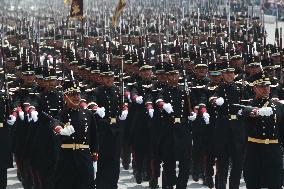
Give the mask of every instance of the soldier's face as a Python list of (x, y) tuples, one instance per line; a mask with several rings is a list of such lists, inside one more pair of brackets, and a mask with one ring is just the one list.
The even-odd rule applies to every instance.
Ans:
[(235, 73), (233, 72), (225, 72), (221, 74), (223, 75), (222, 76), (225, 83), (232, 83), (233, 82), (235, 77)]
[(139, 74), (141, 78), (147, 80), (151, 79), (152, 74), (152, 70), (150, 69), (144, 69), (140, 71)]
[(243, 68), (243, 60), (235, 60), (231, 61), (232, 68), (233, 66), (235, 69), (242, 70)]
[(256, 85), (253, 87), (255, 94), (256, 98), (268, 98), (270, 93), (270, 86), (268, 85)]
[(56, 88), (58, 83), (57, 80), (53, 79), (54, 80), (50, 80), (49, 79), (48, 84), (49, 89), (53, 89)]
[(197, 67), (196, 69), (195, 67), (195, 72), (197, 77), (205, 77), (207, 75), (208, 69), (207, 67)]
[(91, 81), (92, 81), (96, 83), (100, 83), (101, 77), (100, 79), (100, 75), (96, 73), (92, 73), (90, 77)]
[(209, 79), (210, 78), (212, 83), (216, 85), (220, 83), (222, 79), (222, 76), (220, 75), (209, 75)]
[(250, 69), (250, 75), (254, 75), (260, 72), (261, 72), (261, 67), (259, 66), (251, 66)]
[(177, 86), (178, 84), (179, 78), (179, 74), (177, 73), (171, 73), (169, 74), (168, 75), (168, 84), (171, 86)]
[(157, 80), (162, 83), (166, 83), (167, 79), (164, 73), (156, 73)]
[(66, 103), (67, 106), (71, 108), (77, 108), (79, 105), (81, 101), (81, 97), (80, 93), (69, 93), (71, 94), (66, 94), (64, 95), (64, 99)]
[(29, 85), (33, 84), (33, 83), (35, 80), (35, 75), (23, 75), (23, 77), (22, 77), (24, 81), (25, 84)]
[(102, 84), (107, 87), (109, 87), (113, 86), (114, 82), (114, 76), (110, 75), (105, 75), (101, 77), (102, 79)]

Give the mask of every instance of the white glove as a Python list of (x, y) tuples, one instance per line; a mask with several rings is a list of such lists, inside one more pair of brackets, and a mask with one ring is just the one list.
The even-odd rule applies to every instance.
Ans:
[(99, 106), (96, 111), (96, 115), (97, 114), (102, 118), (106, 117), (105, 116), (105, 108), (103, 107), (99, 108)]
[(273, 111), (271, 107), (264, 107), (259, 109), (258, 110), (258, 115), (261, 116), (267, 116), (268, 117), (273, 114)]
[(138, 96), (136, 99), (136, 101), (138, 104), (142, 104), (143, 102), (143, 97), (142, 96)]
[(19, 111), (18, 113), (19, 117), (23, 122), (24, 119), (24, 112), (23, 111)]
[(60, 135), (67, 136), (71, 136), (75, 131), (73, 126), (71, 125), (66, 126), (64, 129), (63, 128), (60, 132)]
[(238, 112), (238, 116), (239, 114), (241, 117), (242, 113), (242, 109), (241, 108)]
[(195, 112), (192, 112), (190, 116), (188, 116), (188, 120), (190, 121), (194, 121), (196, 119), (197, 115)]
[(171, 104), (170, 103), (166, 103), (163, 105), (163, 109), (169, 114), (173, 112), (173, 108)]
[(210, 117), (211, 116), (207, 113), (203, 113), (203, 118), (206, 124), (209, 124), (210, 122), (209, 123)]
[(119, 119), (123, 121), (124, 120), (126, 120), (128, 114), (128, 110), (123, 110), (120, 116), (119, 115)]
[(148, 110), (150, 118), (153, 118), (154, 113), (154, 109), (152, 108)]
[(34, 122), (37, 122), (38, 120), (38, 112), (36, 111), (32, 111), (31, 113), (31, 117)]
[(7, 124), (11, 126), (14, 125), (15, 121), (16, 123), (16, 117), (14, 115), (10, 115), (9, 118), (11, 118), (7, 120)]
[(216, 105), (221, 106), (224, 104), (224, 99), (221, 97), (220, 97), (216, 99)]

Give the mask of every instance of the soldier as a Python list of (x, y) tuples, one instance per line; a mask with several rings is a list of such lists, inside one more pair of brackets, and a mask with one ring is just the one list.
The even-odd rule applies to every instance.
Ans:
[(254, 85), (255, 99), (250, 103), (251, 107), (245, 108), (242, 109), (242, 116), (245, 117), (245, 123), (248, 135), (247, 138), (247, 147), (244, 168), (244, 178), (248, 189), (264, 188), (275, 189), (281, 188), (281, 181), (282, 183), (281, 173), (283, 164), (281, 147), (279, 142), (283, 142), (283, 136), (284, 132), (283, 123), (283, 105), (274, 101), (269, 97), (270, 93), (270, 86), (271, 82), (269, 76), (263, 73), (259, 73), (254, 76)]
[(119, 177), (120, 167), (120, 125), (120, 121), (126, 120), (128, 114), (128, 110), (127, 105), (121, 104), (122, 97), (119, 90), (117, 86), (114, 85), (114, 73), (110, 64), (102, 64), (100, 68), (101, 77), (102, 85), (96, 88), (95, 93), (95, 101), (97, 105), (96, 115), (97, 113), (98, 135), (99, 152), (98, 167), (97, 177), (96, 180), (98, 189), (116, 189)]
[(33, 177), (32, 169), (32, 163), (31, 158), (33, 158), (32, 154), (33, 144), (34, 146), (33, 139), (38, 119), (38, 113), (37, 111), (39, 103), (39, 95), (36, 84), (34, 82), (34, 64), (27, 63), (22, 65), (22, 72), (23, 84), (19, 90), (15, 92), (12, 103), (13, 112), (11, 115), (12, 120), (17, 120), (15, 128), (14, 139), (15, 156), (19, 172), (19, 176), (24, 188), (30, 188), (35, 182), (35, 177)]
[[(161, 135), (159, 147), (160, 145), (161, 158), (164, 164), (164, 181), (167, 182), (162, 185), (168, 189), (173, 189), (175, 184), (177, 189), (185, 189), (189, 178), (190, 165), (191, 139), (191, 131), (188, 124), (188, 117), (190, 113), (188, 105), (187, 95), (184, 89), (178, 86), (179, 77), (179, 73), (178, 69), (174, 67), (174, 64), (169, 64), (165, 69), (167, 74), (168, 80), (168, 85), (161, 90), (156, 101), (157, 107), (162, 113), (163, 118), (162, 125)], [(179, 161), (179, 172), (178, 177), (176, 177), (176, 161)]]
[[(149, 183), (149, 185), (151, 189), (155, 189), (159, 187), (158, 184), (158, 179), (160, 176), (160, 169), (161, 159), (159, 151), (159, 143), (161, 135), (161, 131), (163, 126), (161, 123), (162, 123), (163, 117), (161, 109), (157, 108), (157, 106), (154, 106), (154, 115), (152, 123), (150, 126), (151, 142), (150, 146), (151, 168), (151, 179)], [(165, 71), (166, 63), (164, 62), (160, 62), (162, 63), (157, 63), (155, 66), (155, 75), (158, 81), (154, 83), (154, 86), (152, 91), (153, 99), (157, 99), (158, 95), (166, 85), (167, 81), (167, 79)]]
[(132, 121), (130, 134), (131, 138), (131, 142), (135, 163), (136, 174), (135, 175), (136, 182), (140, 185), (142, 181), (149, 181), (150, 177), (150, 145), (149, 141), (150, 141), (149, 135), (150, 137), (149, 125), (154, 114), (153, 103), (153, 98), (152, 93), (153, 85), (151, 80), (152, 76), (152, 66), (147, 65), (144, 59), (140, 59), (138, 65), (139, 63), (139, 73), (140, 79), (137, 83), (133, 88), (130, 95), (133, 102), (132, 106), (135, 110)]
[[(7, 120), (7, 124), (6, 122), (8, 110), (8, 103), (7, 94), (5, 94), (5, 90), (2, 89), (0, 92), (0, 116), (1, 114), (0, 123), (0, 146), (1, 150), (0, 161), (0, 188), (6, 189), (7, 185), (7, 169), (13, 167), (12, 146), (12, 130), (10, 126), (11, 125), (13, 125), (13, 120), (9, 119)], [(1, 70), (1, 80), (4, 81), (3, 75), (5, 78), (3, 70)]]
[[(207, 110), (210, 116), (210, 123), (205, 129), (206, 140), (205, 143), (205, 157), (206, 155), (205, 162), (205, 180), (204, 184), (208, 186), (209, 188), (213, 188), (214, 186), (214, 182), (212, 177), (214, 176), (214, 168), (216, 155), (215, 154), (215, 132), (217, 113), (215, 108), (209, 103), (208, 102), (207, 109)], [(217, 88), (220, 84), (222, 80), (221, 65), (223, 64), (213, 62), (208, 65), (209, 74), (210, 82), (207, 86), (207, 91), (208, 97), (210, 97), (215, 94)]]
[(206, 108), (206, 106), (208, 99), (206, 95), (206, 86), (210, 80), (207, 76), (208, 68), (208, 61), (204, 58), (196, 58), (194, 62), (195, 77), (190, 80), (191, 82), (189, 85), (191, 89), (191, 103), (194, 108), (195, 106), (195, 111), (197, 114), (197, 119), (192, 121), (192, 134), (193, 138), (192, 159), (192, 178), (196, 183), (200, 178), (204, 180), (204, 171), (205, 145), (204, 140), (205, 142), (205, 133), (204, 126), (210, 123), (208, 121), (204, 121), (208, 119), (208, 114)]
[(72, 71), (70, 79), (64, 81), (63, 85), (64, 101), (66, 105), (63, 111), (58, 115), (59, 119), (53, 121), (54, 130), (58, 135), (61, 145), (59, 157), (56, 168), (55, 174), (54, 187), (55, 189), (68, 188), (81, 188), (92, 189), (94, 186), (94, 172), (93, 168), (92, 157), (98, 151), (97, 142), (96, 121), (92, 112), (79, 106), (81, 100), (80, 93), (79, 82), (74, 79)]
[(36, 160), (35, 165), (36, 163), (37, 173), (40, 179), (40, 184), (42, 189), (48, 189), (53, 187), (54, 182), (54, 178), (55, 166), (57, 162), (58, 155), (59, 149), (59, 142), (55, 136), (53, 131), (51, 127), (52, 121), (41, 113), (44, 112), (54, 117), (58, 116), (58, 113), (62, 111), (63, 107), (63, 98), (62, 89), (58, 87), (57, 77), (55, 68), (50, 68), (47, 70), (43, 70), (43, 80), (45, 87), (40, 96), (39, 117), (40, 117), (35, 139), (36, 146), (34, 155)]
[(234, 70), (230, 65), (227, 59), (222, 62), (223, 66), (223, 70), (222, 73), (223, 81), (218, 87), (215, 94), (210, 98), (211, 103), (215, 106), (217, 112), (216, 129), (216, 149), (217, 163), (217, 175), (218, 185), (215, 187), (218, 189), (225, 189), (226, 187), (229, 165), (229, 158), (232, 162), (232, 167), (229, 180), (229, 189), (235, 189), (239, 188), (242, 170), (245, 139), (245, 132), (242, 123), (238, 118), (237, 114), (239, 109), (232, 104), (239, 104), (241, 101), (241, 95), (242, 93), (241, 88), (238, 84), (234, 83), (235, 75)]

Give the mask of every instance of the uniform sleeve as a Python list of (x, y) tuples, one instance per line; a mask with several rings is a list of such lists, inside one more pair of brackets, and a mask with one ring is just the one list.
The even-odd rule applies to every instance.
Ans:
[(97, 126), (96, 119), (94, 114), (90, 112), (91, 119), (90, 132), (90, 149), (91, 153), (98, 152), (98, 148), (97, 135)]
[(136, 98), (137, 97), (139, 96), (138, 89), (137, 91), (137, 86), (134, 86), (130, 92), (130, 97), (133, 102)]

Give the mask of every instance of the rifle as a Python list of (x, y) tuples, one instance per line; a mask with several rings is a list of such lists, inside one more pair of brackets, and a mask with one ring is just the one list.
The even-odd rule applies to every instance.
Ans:
[(6, 115), (8, 118), (10, 111), (10, 102), (9, 104), (10, 100), (9, 89), (8, 82), (6, 76), (7, 76), (6, 69), (7, 69), (6, 62), (4, 59), (5, 59), (4, 46), (4, 19), (2, 16), (2, 28), (1, 43), (1, 47), (2, 63), (4, 74), (4, 87), (5, 95), (7, 99), (5, 102), (7, 109), (6, 114), (8, 115)]
[[(50, 115), (43, 111), (41, 112), (42, 114), (43, 115), (47, 118), (51, 119), (53, 121), (58, 123), (58, 124), (62, 126), (67, 125), (65, 124), (59, 120), (57, 119), (56, 119)], [(55, 126), (51, 125), (51, 126), (53, 130)]]
[(186, 74), (186, 70), (184, 65), (184, 61), (183, 64), (183, 71), (184, 83), (184, 87), (186, 94), (186, 98), (185, 100), (187, 101), (188, 109), (189, 113), (193, 112), (190, 98), (190, 90), (189, 88), (187, 79)]

